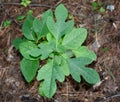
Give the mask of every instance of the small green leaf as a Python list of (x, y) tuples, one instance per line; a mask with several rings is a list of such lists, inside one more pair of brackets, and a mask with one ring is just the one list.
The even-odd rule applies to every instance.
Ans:
[(98, 2), (98, 6), (100, 7), (104, 5), (103, 4), (102, 2)]
[(26, 7), (31, 3), (31, 0), (22, 0), (21, 2), (21, 6), (22, 4), (25, 8)]
[(63, 40), (62, 45), (64, 46), (68, 49), (76, 49), (81, 46), (81, 45), (85, 40), (87, 36), (87, 30), (83, 28), (79, 28), (75, 29), (75, 27), (69, 34), (65, 35), (64, 39)]
[(74, 16), (71, 14), (69, 14), (68, 17), (70, 19), (74, 19)]
[(20, 15), (18, 16), (17, 16), (16, 20), (20, 21), (18, 20), (22, 20), (26, 17), (24, 15)]
[[(39, 88), (39, 93), (43, 96), (47, 96), (45, 97), (51, 98), (54, 94), (56, 90), (56, 84), (55, 80), (57, 79), (58, 81), (63, 82), (64, 81), (64, 77), (65, 77), (60, 67), (58, 66), (60, 65), (58, 65), (52, 60), (50, 61), (39, 70), (38, 73), (37, 80), (41, 81), (42, 79), (43, 81)], [(50, 74), (47, 74), (48, 73)]]
[(93, 10), (97, 10), (98, 8), (98, 4), (95, 2), (91, 2), (91, 4), (93, 8)]
[(24, 77), (27, 82), (31, 82), (34, 78), (38, 69), (39, 65), (39, 60), (30, 60), (23, 58), (20, 64), (21, 70)]
[(105, 52), (109, 51), (110, 49), (108, 47), (104, 47), (103, 50)]
[(85, 65), (87, 65), (91, 63), (92, 62), (91, 59), (84, 57), (81, 57), (77, 58), (69, 59), (68, 62), (70, 70), (70, 72), (72, 76), (76, 81), (80, 82), (81, 80), (80, 76), (82, 76), (85, 80), (87, 82), (91, 84), (95, 84), (99, 82), (100, 80), (100, 78), (97, 72), (91, 68), (85, 67)]
[(5, 20), (3, 23), (4, 28), (5, 27), (9, 27), (11, 23), (11, 20)]
[(47, 41), (49, 42), (55, 39), (53, 37), (51, 34), (51, 33), (48, 33), (46, 36)]
[(105, 11), (105, 10), (102, 6), (100, 9), (100, 13), (104, 13)]
[(33, 10), (28, 10), (27, 15), (32, 15), (33, 14)]
[(32, 50), (36, 48), (38, 48), (37, 45), (30, 41), (26, 41), (22, 43), (19, 45), (19, 48), (22, 55), (23, 56), (27, 59), (32, 60), (34, 60), (39, 59), (31, 56), (30, 57), (31, 51)]

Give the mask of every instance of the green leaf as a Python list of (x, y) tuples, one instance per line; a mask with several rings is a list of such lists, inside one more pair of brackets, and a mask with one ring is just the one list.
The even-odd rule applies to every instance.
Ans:
[(19, 45), (23, 42), (25, 41), (25, 39), (17, 38), (16, 37), (13, 41), (13, 43), (14, 47), (18, 50), (19, 49)]
[(59, 64), (59, 67), (63, 73), (64, 75), (68, 76), (69, 74), (69, 69), (67, 61), (62, 55), (57, 55), (59, 56), (55, 56), (54, 59), (54, 64), (55, 62), (58, 66)]
[(34, 35), (35, 37), (33, 30), (32, 29), (34, 18), (30, 13), (29, 15), (28, 13), (27, 18), (24, 22), (22, 27), (22, 31), (25, 37), (29, 40), (35, 40)]
[(44, 42), (46, 43), (42, 43), (38, 45), (40, 49), (41, 56), (41, 60), (43, 60), (47, 58), (48, 58), (49, 55), (54, 51), (55, 47), (55, 43), (51, 42)]
[(58, 58), (61, 58), (61, 70), (63, 71), (64, 75), (68, 76), (70, 73), (68, 64), (67, 60), (63, 57), (58, 56), (60, 57)]
[(40, 20), (36, 18), (34, 19), (33, 24), (33, 28), (37, 35), (38, 41), (44, 34), (45, 36), (48, 32), (48, 30), (46, 24), (47, 19), (50, 15), (52, 18), (52, 12), (53, 11), (49, 10), (47, 11), (42, 15), (42, 19)]
[(58, 27), (57, 30), (60, 34), (59, 33), (58, 38), (60, 38), (64, 35), (68, 33), (72, 30), (74, 25), (74, 21), (72, 20), (68, 20), (70, 21), (64, 22), (60, 21), (56, 22), (56, 27)]
[(46, 36), (47, 41), (50, 42), (53, 40), (55, 40), (51, 34), (49, 32)]
[(68, 11), (67, 10), (63, 4), (60, 4), (60, 5), (56, 7), (55, 14), (57, 21), (65, 21), (68, 15)]
[(104, 5), (103, 4), (102, 2), (98, 2), (98, 6), (100, 7)]
[(4, 28), (5, 27), (9, 27), (11, 24), (11, 20), (5, 20), (3, 23)]
[(34, 78), (38, 69), (39, 65), (39, 60), (30, 60), (23, 58), (20, 64), (21, 70), (24, 77), (27, 82), (31, 82)]
[(76, 57), (87, 57), (93, 60), (96, 60), (96, 56), (94, 52), (93, 51), (89, 51), (87, 47), (86, 46), (82, 46), (77, 49), (73, 50), (72, 50)]
[(59, 34), (54, 35), (57, 31), (55, 31), (57, 27), (56, 28), (55, 23), (53, 17), (48, 17), (47, 22), (47, 26), (49, 30), (53, 35), (55, 38), (57, 37), (55, 36)]
[(105, 10), (102, 6), (100, 9), (100, 13), (104, 13), (105, 11)]
[(49, 30), (55, 38), (57, 41), (65, 34), (69, 33), (72, 29), (74, 25), (74, 21), (72, 20), (65, 22), (65, 20), (66, 20), (68, 15), (68, 11), (66, 9), (63, 5), (59, 5), (56, 9), (55, 11), (56, 21), (57, 19), (56, 23), (53, 18), (54, 17), (48, 17), (47, 22), (47, 26)]
[(21, 6), (22, 4), (25, 8), (26, 7), (31, 3), (31, 0), (22, 0), (21, 2)]
[(66, 47), (68, 49), (76, 49), (81, 46), (81, 45), (85, 40), (87, 36), (87, 30), (83, 28), (76, 28), (78, 29), (74, 28), (69, 34), (65, 35), (65, 37), (63, 39), (62, 45)]
[(35, 60), (39, 58), (35, 57), (37, 58), (30, 56), (31, 52), (31, 50), (35, 49), (36, 47), (37, 49), (37, 45), (30, 41), (26, 41), (22, 43), (21, 43), (19, 47), (20, 51), (20, 52), (24, 58), (25, 57), (27, 59), (31, 60)]
[(30, 55), (34, 57), (39, 57), (41, 54), (41, 50), (39, 48), (35, 48), (30, 51)]
[(49, 30), (55, 38), (57, 40), (58, 40), (65, 34), (69, 33), (72, 29), (74, 24), (73, 20), (71, 20), (67, 22), (59, 22), (59, 21), (55, 23), (52, 17), (49, 17), (47, 21), (47, 26)]
[(33, 14), (33, 10), (28, 10), (27, 15), (32, 15)]
[[(64, 75), (61, 69), (54, 60), (52, 60), (50, 61), (39, 70), (38, 73), (37, 80), (41, 81), (42, 79), (43, 81), (39, 88), (39, 93), (43, 96), (47, 96), (45, 97), (51, 98), (54, 94), (56, 90), (56, 84), (55, 80), (57, 80), (61, 82), (65, 81), (64, 80)], [(47, 74), (48, 73), (50, 74)]]
[(65, 53), (66, 52), (66, 48), (60, 44), (59, 44), (56, 49), (56, 52), (60, 54), (61, 53)]
[(95, 2), (91, 2), (91, 4), (93, 8), (93, 10), (97, 10), (99, 5), (97, 5), (99, 4)]
[[(51, 83), (50, 80), (49, 79), (45, 81), (40, 83), (39, 87), (39, 91), (38, 91), (40, 95), (45, 96), (49, 98), (53, 98), (52, 97), (56, 91), (57, 87), (55, 81), (51, 80)], [(49, 85), (50, 85), (50, 86), (49, 87)]]
[(82, 76), (85, 80), (87, 82), (91, 84), (95, 84), (99, 82), (100, 80), (100, 78), (97, 72), (91, 68), (85, 67), (85, 65), (87, 65), (91, 63), (92, 62), (91, 59), (84, 57), (81, 57), (77, 58), (69, 59), (68, 62), (70, 70), (70, 72), (73, 78), (78, 82), (82, 81), (81, 80), (80, 76)]
[(16, 20), (18, 20), (19, 21), (24, 19), (26, 17), (24, 15), (21, 15), (17, 16)]

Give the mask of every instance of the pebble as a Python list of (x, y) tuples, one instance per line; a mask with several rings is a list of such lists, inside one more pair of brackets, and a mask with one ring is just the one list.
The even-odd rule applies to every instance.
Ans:
[(112, 12), (115, 8), (115, 6), (113, 5), (107, 5), (106, 9), (110, 10)]

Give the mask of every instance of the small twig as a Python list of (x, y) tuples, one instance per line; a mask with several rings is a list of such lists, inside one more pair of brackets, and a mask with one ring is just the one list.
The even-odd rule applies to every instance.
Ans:
[(113, 98), (120, 97), (120, 93), (117, 93), (117, 94), (109, 96), (110, 97), (104, 97), (102, 98), (98, 101), (96, 102), (102, 102), (111, 100)]
[[(27, 6), (34, 7), (41, 7), (39, 6), (43, 7), (54, 8), (54, 7), (48, 5), (42, 4), (30, 4)], [(1, 3), (4, 5), (11, 5), (22, 6), (20, 3), (15, 3), (11, 2), (13, 3)]]
[(9, 61), (11, 61), (14, 57), (11, 53), (13, 49), (13, 45), (11, 45), (8, 50), (8, 55), (6, 60)]
[(117, 94), (107, 97), (105, 97), (105, 100), (109, 100), (116, 97), (120, 97), (120, 93), (117, 93)]
[(59, 5), (63, 0), (60, 0), (55, 6)]

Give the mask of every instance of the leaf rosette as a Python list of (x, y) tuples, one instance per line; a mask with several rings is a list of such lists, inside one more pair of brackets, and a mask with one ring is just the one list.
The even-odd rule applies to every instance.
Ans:
[[(56, 81), (63, 82), (65, 79), (65, 77), (71, 75), (75, 81), (79, 82), (81, 81), (81, 77), (87, 82), (90, 84), (95, 84), (99, 82), (100, 78), (97, 72), (93, 69), (87, 66), (95, 60), (96, 60), (96, 56), (94, 52), (90, 51), (86, 46), (82, 46), (82, 45), (86, 39), (87, 35), (87, 30), (84, 28), (75, 28), (74, 26), (74, 22), (73, 20), (69, 20), (67, 19), (68, 15), (68, 11), (67, 10), (63, 4), (61, 4), (55, 8), (55, 18), (51, 10), (44, 12), (41, 19), (36, 18), (31, 15), (33, 14), (29, 14), (24, 22), (22, 29), (24, 37), (24, 40), (19, 38), (15, 39), (13, 43), (16, 48), (19, 49), (23, 57), (23, 59), (20, 64), (22, 73), (25, 78), (27, 82), (31, 82), (37, 75), (37, 80), (40, 81), (39, 90), (39, 94), (46, 97), (51, 98), (55, 93), (57, 88)], [(43, 64), (45, 65), (39, 66), (39, 63), (42, 59), (43, 60), (47, 63)]]

